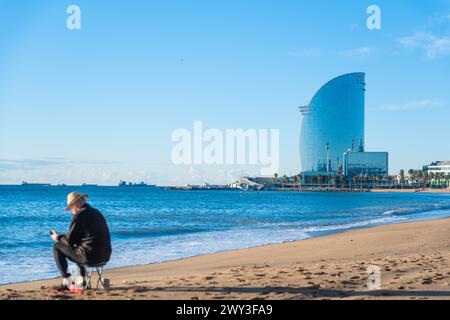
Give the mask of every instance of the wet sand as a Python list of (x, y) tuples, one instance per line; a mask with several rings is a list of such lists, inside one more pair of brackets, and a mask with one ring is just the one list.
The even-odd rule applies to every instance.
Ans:
[[(106, 270), (104, 276), (110, 279), (111, 286), (108, 290), (91, 291), (80, 294), (53, 294), (49, 288), (59, 282), (55, 279), (0, 286), (0, 299), (196, 299), (450, 299), (450, 218), (437, 220), (403, 223), (350, 231), (312, 239), (205, 255), (170, 262)], [(379, 289), (367, 287), (369, 265), (380, 269), (381, 275), (381, 285)]]

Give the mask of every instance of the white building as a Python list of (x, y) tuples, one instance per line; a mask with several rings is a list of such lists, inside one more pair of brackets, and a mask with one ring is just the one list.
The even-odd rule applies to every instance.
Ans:
[(429, 173), (437, 174), (435, 173), (442, 173), (447, 176), (450, 176), (450, 161), (438, 161), (431, 163), (431, 164), (424, 167), (425, 168), (423, 169)]

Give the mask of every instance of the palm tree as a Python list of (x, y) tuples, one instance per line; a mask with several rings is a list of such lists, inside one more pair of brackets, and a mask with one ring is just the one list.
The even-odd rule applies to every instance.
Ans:
[(424, 179), (425, 187), (428, 187), (429, 185), (429, 175), (428, 171), (424, 171), (423, 174)]
[(418, 178), (421, 180), (419, 181), (424, 181), (424, 175), (423, 171), (416, 170), (418, 171), (416, 171), (418, 176)]
[(413, 186), (413, 188), (416, 182), (416, 177), (415, 170), (411, 169), (409, 171), (408, 170), (409, 178)]
[(274, 173), (273, 178), (273, 186), (274, 188), (276, 184), (278, 179), (278, 173)]
[(357, 179), (357, 175), (352, 175), (352, 188), (355, 184), (356, 186)]
[(330, 183), (335, 189), (337, 186), (337, 175), (333, 174), (330, 179)]
[(340, 171), (338, 178), (339, 176), (339, 183), (341, 188), (344, 187), (345, 181), (345, 177), (343, 173), (341, 172)]
[(301, 174), (297, 174), (296, 176), (295, 174), (294, 180), (298, 187), (300, 187), (301, 182), (302, 178)]
[(286, 175), (284, 175), (283, 178), (283, 186), (284, 188), (284, 184), (289, 184), (290, 180), (288, 176)]
[(373, 178), (373, 186), (371, 187), (376, 188), (377, 188), (377, 187), (379, 180), (379, 175), (375, 175)]
[(401, 184), (403, 190), (405, 180), (404, 171), (405, 170), (401, 169), (399, 175), (400, 184)]
[(370, 175), (366, 174), (364, 176), (364, 181), (365, 189), (368, 189), (369, 176)]
[(437, 176), (437, 185), (439, 188), (443, 186), (444, 174), (443, 172), (440, 172), (436, 174)]
[(321, 174), (317, 174), (316, 178), (317, 176), (317, 181), (318, 185), (321, 185), (322, 183), (322, 175)]

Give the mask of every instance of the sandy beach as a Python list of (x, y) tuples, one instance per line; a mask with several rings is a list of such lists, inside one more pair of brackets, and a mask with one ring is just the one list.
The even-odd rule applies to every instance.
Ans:
[[(57, 284), (57, 280), (36, 281), (0, 286), (0, 299), (232, 299), (450, 299), (450, 218), (437, 220), (414, 222), (380, 226), (294, 242), (199, 256), (170, 262), (106, 270), (104, 275), (111, 280), (111, 289), (87, 292), (75, 295), (51, 293), (50, 286)], [(377, 290), (368, 290), (367, 283), (369, 266), (378, 266), (381, 272), (381, 288)]]

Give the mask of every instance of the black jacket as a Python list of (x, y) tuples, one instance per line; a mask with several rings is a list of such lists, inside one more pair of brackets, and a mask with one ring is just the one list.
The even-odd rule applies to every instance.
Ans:
[(81, 254), (86, 256), (88, 263), (95, 263), (108, 262), (112, 252), (110, 234), (107, 223), (104, 217), (97, 209), (93, 208), (88, 204), (85, 204), (73, 216), (69, 230), (67, 234), (60, 237), (60, 241), (69, 245)]

